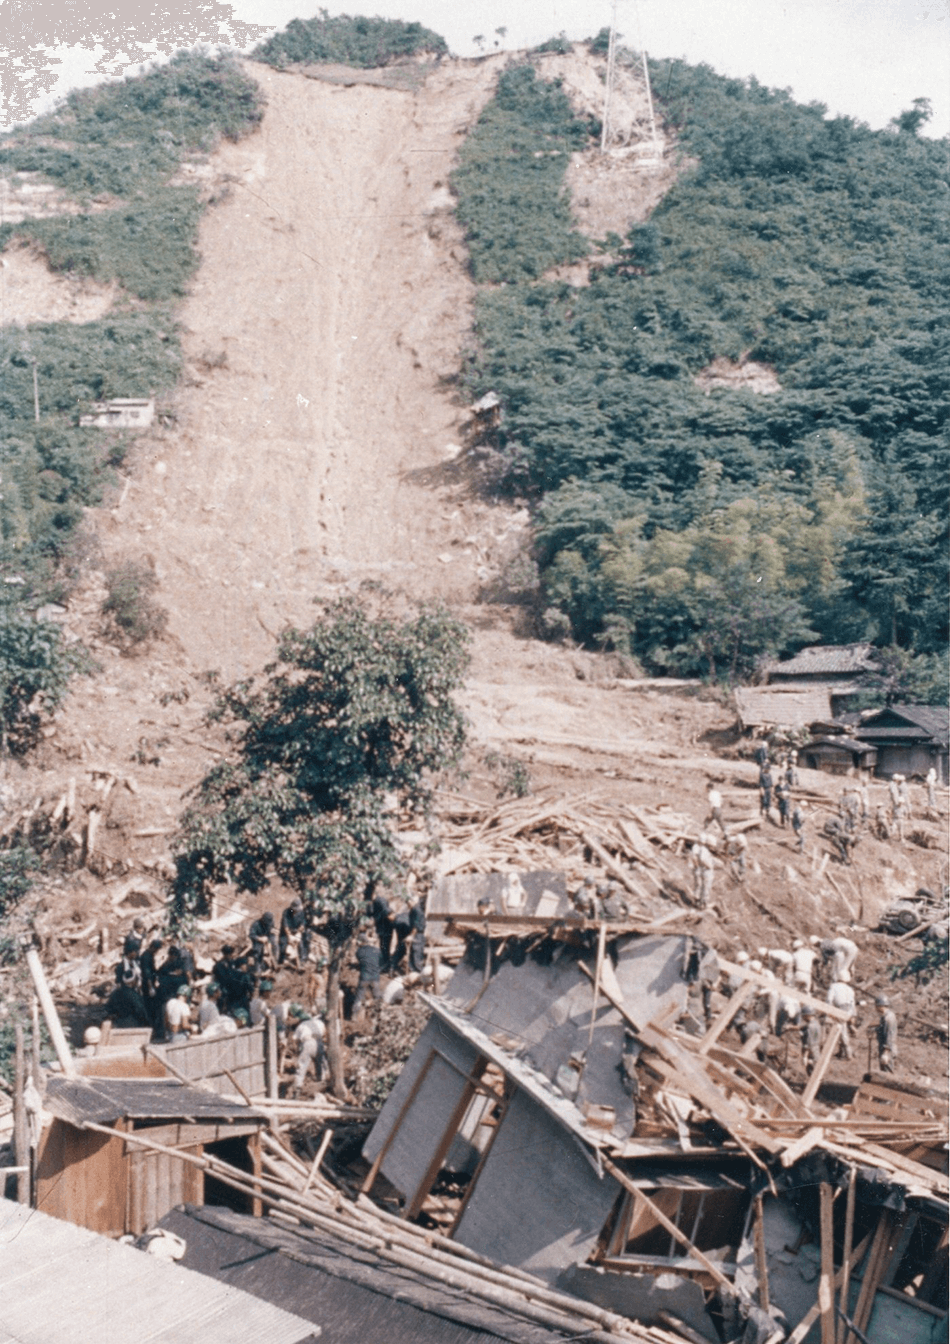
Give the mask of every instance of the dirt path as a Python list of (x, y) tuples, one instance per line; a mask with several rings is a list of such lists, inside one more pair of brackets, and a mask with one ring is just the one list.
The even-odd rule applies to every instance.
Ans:
[(330, 582), (378, 576), (418, 594), (469, 598), (479, 549), (467, 543), (480, 510), (462, 510), (448, 494), (414, 482), (411, 475), (442, 466), (459, 440), (461, 410), (449, 385), (470, 320), (471, 291), (446, 181), (463, 132), (491, 93), (494, 63), (439, 67), (415, 93), (358, 84), (347, 87), (249, 65), (268, 101), (260, 133), (215, 155), (214, 170), (228, 197), (206, 213), (201, 235), (202, 266), (182, 313), (192, 383), (178, 396), (176, 428), (148, 444), (131, 489), (107, 526), (112, 548), (127, 548), (136, 540), (156, 561), (173, 632), (196, 667), (219, 667), (228, 678), (249, 671), (269, 654), (273, 635), (286, 620), (307, 620), (309, 600)]

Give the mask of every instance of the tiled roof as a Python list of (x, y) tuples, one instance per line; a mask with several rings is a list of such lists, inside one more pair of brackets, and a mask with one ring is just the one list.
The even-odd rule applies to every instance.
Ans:
[(740, 688), (735, 691), (735, 698), (741, 724), (745, 728), (761, 727), (766, 725), (789, 728), (802, 728), (818, 721), (826, 722), (832, 718), (829, 688), (819, 686), (804, 688), (785, 689), (773, 686), (765, 688)]
[(866, 642), (842, 646), (810, 646), (799, 651), (793, 658), (783, 661), (772, 661), (765, 665), (768, 675), (776, 674), (798, 676), (802, 675), (856, 673), (872, 670), (876, 666), (874, 647)]
[(950, 740), (950, 707), (942, 706), (894, 704), (864, 719), (857, 730), (862, 737), (866, 730), (879, 741), (888, 732), (896, 737), (901, 735), (901, 721), (907, 724), (911, 735), (919, 739), (924, 736), (946, 746)]

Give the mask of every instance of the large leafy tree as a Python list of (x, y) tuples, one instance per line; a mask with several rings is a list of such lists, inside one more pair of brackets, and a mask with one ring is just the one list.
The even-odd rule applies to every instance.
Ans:
[(394, 598), (371, 590), (357, 600), (345, 599), (324, 604), (310, 629), (287, 628), (279, 639), (276, 659), (259, 674), (222, 692), (211, 716), (231, 726), (234, 751), (202, 780), (180, 822), (171, 915), (176, 923), (205, 911), (210, 888), (225, 881), (255, 893), (275, 876), (301, 896), (313, 923), (328, 940), (328, 1053), (333, 1091), (342, 1092), (340, 973), (364, 909), (364, 895), (370, 884), (399, 882), (407, 876), (407, 861), (397, 842), (394, 819), (397, 808), (424, 817), (430, 805), (432, 773), (457, 765), (465, 742), (464, 719), (453, 698), (468, 663), (466, 628), (440, 608), (397, 609)]

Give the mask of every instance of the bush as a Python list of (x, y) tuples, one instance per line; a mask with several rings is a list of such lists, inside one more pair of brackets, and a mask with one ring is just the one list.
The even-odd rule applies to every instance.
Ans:
[(49, 622), (38, 622), (22, 606), (6, 601), (0, 608), (0, 754), (24, 752), (37, 742), (44, 717), (62, 702), (72, 675), (85, 664), (81, 652), (66, 645), (59, 627)]
[(128, 649), (136, 648), (150, 640), (160, 638), (165, 630), (168, 618), (168, 611), (153, 600), (152, 594), (158, 586), (158, 579), (148, 561), (128, 558), (106, 572), (107, 597), (102, 604), (101, 611), (117, 636)]
[(421, 55), (441, 57), (449, 52), (443, 37), (415, 22), (344, 15), (331, 18), (326, 9), (320, 9), (318, 17), (310, 20), (292, 20), (284, 31), (271, 37), (251, 54), (254, 59), (278, 67), (299, 63), (339, 63), (361, 68), (383, 67), (397, 61)]

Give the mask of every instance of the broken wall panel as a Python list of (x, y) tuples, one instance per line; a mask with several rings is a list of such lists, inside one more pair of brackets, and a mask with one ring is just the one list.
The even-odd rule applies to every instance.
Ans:
[(665, 1326), (659, 1312), (671, 1313), (714, 1344), (719, 1344), (719, 1336), (705, 1308), (705, 1292), (696, 1280), (673, 1274), (646, 1274), (606, 1272), (591, 1265), (575, 1265), (563, 1272), (558, 1282), (558, 1288), (646, 1325)]
[(592, 1163), (555, 1118), (520, 1091), (516, 1091), (455, 1232), (456, 1241), (499, 1262), (519, 1266), (553, 1284), (564, 1268), (585, 1260), (595, 1244), (615, 1200), (618, 1186), (609, 1176), (599, 1177)]
[(634, 1021), (641, 1025), (654, 1021), (675, 1004), (680, 1011), (686, 1010), (688, 987), (682, 975), (687, 945), (687, 939), (656, 936), (622, 938), (616, 942), (617, 960), (615, 973), (627, 1009)]
[(412, 1055), (405, 1065), (364, 1146), (363, 1156), (372, 1163), (383, 1153), (380, 1170), (399, 1192), (410, 1198), (419, 1186), (465, 1088), (465, 1080), (478, 1058), (476, 1049), (434, 1017), (426, 1026)]

